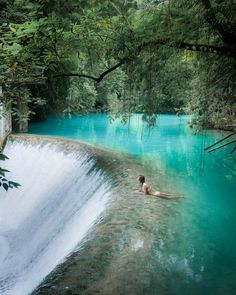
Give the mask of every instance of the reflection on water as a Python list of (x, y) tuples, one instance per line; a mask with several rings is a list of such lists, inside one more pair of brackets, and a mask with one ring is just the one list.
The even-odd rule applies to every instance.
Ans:
[[(64, 119), (50, 117), (47, 122), (31, 124), (30, 131), (34, 133), (62, 136), (105, 146), (115, 150), (126, 152), (141, 164), (139, 169), (130, 166), (128, 173), (130, 182), (137, 174), (149, 171), (148, 178), (154, 188), (167, 192), (183, 193), (186, 199), (179, 201), (170, 201), (133, 195), (119, 201), (108, 219), (99, 229), (101, 238), (91, 243), (95, 250), (103, 245), (107, 249), (111, 249), (112, 263), (106, 265), (103, 280), (96, 287), (104, 294), (202, 294), (233, 294), (236, 289), (236, 238), (235, 234), (236, 220), (235, 210), (236, 206), (236, 169), (236, 153), (231, 155), (232, 146), (226, 147), (211, 154), (203, 152), (204, 147), (223, 137), (224, 133), (210, 131), (197, 135), (187, 126), (188, 116), (177, 117), (172, 115), (161, 115), (158, 119), (158, 125), (150, 130), (141, 122), (141, 116), (137, 115), (132, 118), (126, 127), (117, 120), (111, 124), (105, 115), (89, 115)], [(107, 239), (104, 243), (104, 235)], [(100, 257), (105, 257), (96, 253)]]

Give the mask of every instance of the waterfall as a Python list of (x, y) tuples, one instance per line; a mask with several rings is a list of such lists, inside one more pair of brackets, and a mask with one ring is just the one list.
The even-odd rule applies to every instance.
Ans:
[(4, 152), (9, 158), (6, 162), (6, 168), (12, 172), (6, 176), (22, 185), (19, 189), (13, 189), (6, 192), (0, 189), (0, 294), (9, 295), (23, 295), (30, 294), (45, 277), (74, 250), (79, 247), (90, 229), (106, 206), (111, 194), (110, 183), (104, 172), (96, 168), (96, 163), (88, 153), (82, 151), (70, 152), (65, 153), (58, 148), (56, 144), (31, 144), (17, 141), (7, 143)]

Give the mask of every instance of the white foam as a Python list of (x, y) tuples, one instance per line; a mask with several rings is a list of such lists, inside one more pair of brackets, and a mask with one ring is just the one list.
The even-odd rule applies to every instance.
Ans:
[(20, 188), (5, 192), (0, 189), (0, 293), (6, 295), (22, 295), (29, 294), (43, 279), (49, 273), (79, 244), (104, 209), (110, 196), (110, 188), (101, 171), (91, 169), (95, 163), (86, 156), (80, 153), (66, 155), (54, 146), (49, 144), (43, 146), (29, 145), (21, 143), (8, 143), (4, 152), (10, 159), (6, 161), (7, 169), (12, 172), (6, 176), (21, 184)]

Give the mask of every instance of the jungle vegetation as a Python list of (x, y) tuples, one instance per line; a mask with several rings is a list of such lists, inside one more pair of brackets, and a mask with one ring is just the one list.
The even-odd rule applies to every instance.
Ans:
[(155, 113), (190, 113), (195, 115), (194, 124), (217, 128), (235, 125), (235, 85), (236, 69), (235, 65), (236, 43), (236, 3), (232, 0), (223, 1), (215, 0), (155, 0), (125, 1), (89, 0), (85, 1), (41, 0), (1, 0), (0, 7), (0, 83), (4, 89), (3, 101), (7, 106), (11, 105), (16, 121), (27, 121), (37, 108), (67, 114), (105, 111), (115, 115), (122, 115), (125, 119), (131, 112), (144, 112), (144, 117), (152, 124)]
[(0, 83), (5, 95), (0, 98), (7, 109), (11, 109), (15, 124), (20, 129), (30, 119), (44, 119), (46, 111), (69, 115), (79, 113), (108, 112), (111, 117), (122, 116), (125, 122), (133, 112), (142, 112), (144, 120), (151, 126), (156, 123), (156, 114), (160, 113), (193, 114), (192, 125), (198, 129), (202, 127), (232, 129), (236, 123), (236, 83), (236, 0), (91, 0), (33, 0), (0, 0)]

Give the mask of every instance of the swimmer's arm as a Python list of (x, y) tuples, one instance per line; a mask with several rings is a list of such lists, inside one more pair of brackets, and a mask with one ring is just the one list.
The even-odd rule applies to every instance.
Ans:
[(137, 190), (136, 186), (134, 189), (133, 187), (133, 191), (138, 192), (142, 192), (142, 187), (139, 187)]
[(134, 192), (138, 193), (142, 193), (142, 191), (141, 190), (133, 189)]

